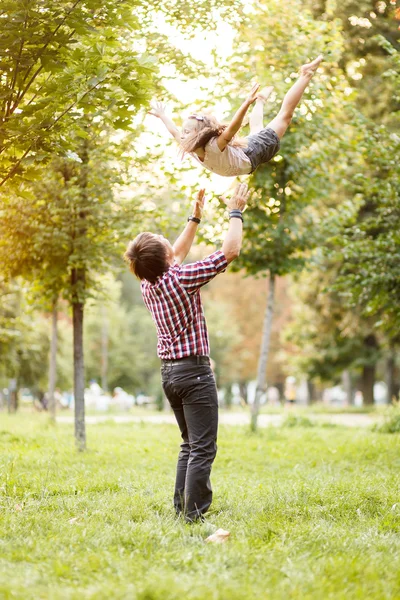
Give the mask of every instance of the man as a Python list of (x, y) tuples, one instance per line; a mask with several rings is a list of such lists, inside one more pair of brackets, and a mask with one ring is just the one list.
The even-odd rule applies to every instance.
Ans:
[(192, 245), (204, 206), (204, 190), (199, 191), (194, 207), (193, 215), (189, 217), (186, 227), (173, 246), (163, 236), (145, 232), (138, 235), (128, 246), (125, 256), (131, 270), (141, 281), (141, 288), (144, 302), (151, 313), (156, 326), (158, 338), (157, 351), (162, 363), (162, 383), (165, 394), (174, 412), (183, 440), (178, 459), (174, 498), (176, 514), (183, 514), (187, 521), (192, 522), (201, 519), (211, 505), (212, 491), (210, 480), (211, 467), (217, 451), (218, 401), (215, 380), (210, 366), (208, 334), (200, 296), (200, 288), (220, 273), (239, 255), (242, 242), (243, 209), (249, 196), (247, 184), (239, 184), (231, 199), (225, 200), (229, 211), (229, 227), (221, 248), (202, 260), (186, 265), (181, 265)]

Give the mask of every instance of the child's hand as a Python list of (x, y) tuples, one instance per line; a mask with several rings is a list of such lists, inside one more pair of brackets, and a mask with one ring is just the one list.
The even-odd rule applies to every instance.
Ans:
[(205, 195), (205, 189), (200, 189), (197, 195), (194, 205), (193, 212), (193, 216), (197, 218), (201, 219), (203, 211), (205, 199), (204, 197)]
[(162, 118), (165, 114), (165, 105), (164, 105), (160, 102), (156, 102), (153, 104), (151, 104), (151, 110), (147, 113), (154, 116), (158, 118)]
[(250, 105), (251, 104), (252, 104), (256, 101), (257, 97), (257, 93), (260, 86), (260, 85), (261, 84), (257, 83), (252, 86), (252, 87), (249, 94), (246, 99), (245, 102)]

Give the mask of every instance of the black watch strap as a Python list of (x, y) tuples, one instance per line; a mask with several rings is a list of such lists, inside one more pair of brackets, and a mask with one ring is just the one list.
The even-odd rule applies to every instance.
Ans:
[(187, 222), (192, 221), (198, 224), (201, 222), (201, 219), (198, 218), (194, 216), (189, 216), (187, 220), (189, 221)]

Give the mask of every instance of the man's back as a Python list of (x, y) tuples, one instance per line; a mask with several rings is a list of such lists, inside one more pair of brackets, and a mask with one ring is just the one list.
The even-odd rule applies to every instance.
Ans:
[(199, 289), (227, 267), (227, 261), (222, 251), (217, 251), (204, 259), (187, 265), (173, 265), (153, 284), (143, 279), (141, 286), (144, 303), (151, 313), (157, 329), (158, 341), (158, 356), (163, 359), (176, 359), (194, 355), (209, 355), (209, 346), (207, 329), (200, 297)]

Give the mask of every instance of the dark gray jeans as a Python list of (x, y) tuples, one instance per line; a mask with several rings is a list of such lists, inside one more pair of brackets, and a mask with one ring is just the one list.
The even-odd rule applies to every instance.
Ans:
[(177, 514), (183, 513), (187, 521), (191, 522), (201, 518), (211, 505), (212, 499), (212, 489), (210, 479), (211, 468), (217, 452), (218, 407), (218, 399), (214, 376), (210, 366), (206, 364), (182, 364), (178, 362), (163, 364), (161, 371), (163, 388), (166, 396), (174, 412), (183, 440), (178, 458), (174, 498), (174, 506)]

